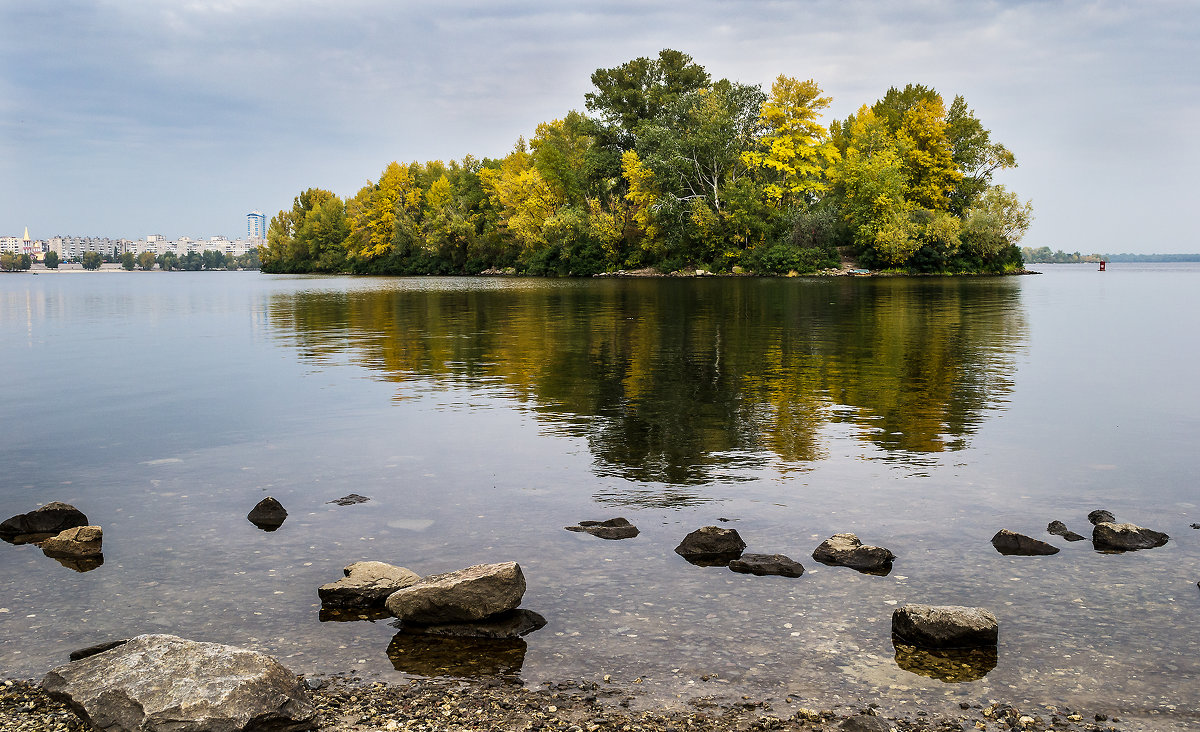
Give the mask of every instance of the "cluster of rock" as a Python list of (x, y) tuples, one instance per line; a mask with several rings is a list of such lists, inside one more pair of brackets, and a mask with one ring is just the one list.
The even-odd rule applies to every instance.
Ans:
[[(1105, 509), (1089, 512), (1088, 519), (1093, 526), (1092, 539), (1094, 550), (1104, 552), (1120, 552), (1135, 551), (1163, 546), (1170, 539), (1167, 534), (1129, 523), (1117, 523), (1113, 514)], [(1002, 528), (992, 539), (992, 544), (1001, 554), (1029, 556), (1052, 555), (1060, 552), (1059, 548), (1035, 538)], [(1084, 536), (1072, 531), (1061, 520), (1054, 520), (1048, 524), (1046, 531), (1072, 542), (1086, 540)]]
[[(744, 554), (746, 544), (736, 530), (713, 526), (706, 526), (689, 533), (674, 551), (691, 563), (700, 566), (726, 566), (733, 571), (757, 575), (801, 576), (805, 570), (801, 564), (782, 554)], [(846, 566), (868, 574), (887, 575), (891, 570), (895, 555), (888, 549), (863, 544), (854, 533), (841, 533), (833, 536), (821, 543), (811, 555), (815, 560), (830, 566)]]
[(99, 567), (103, 562), (102, 546), (103, 532), (101, 526), (91, 525), (85, 514), (70, 504), (54, 501), (28, 513), (12, 516), (0, 524), (0, 539), (13, 544), (33, 544), (38, 546), (46, 556), (53, 558), (63, 565), (76, 571), (83, 572)]

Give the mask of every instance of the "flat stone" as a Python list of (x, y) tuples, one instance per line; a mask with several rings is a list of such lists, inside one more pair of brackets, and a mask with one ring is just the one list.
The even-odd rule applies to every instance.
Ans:
[(1110, 511), (1100, 509), (1102, 510), (1094, 510), (1088, 514), (1088, 520), (1094, 525), (1101, 523), (1111, 523), (1115, 522), (1115, 517)]
[(321, 586), (317, 590), (323, 606), (331, 608), (361, 608), (382, 607), (387, 598), (396, 591), (420, 581), (420, 576), (408, 569), (376, 561), (366, 561), (350, 564), (343, 569), (344, 578)]
[(1002, 529), (993, 536), (991, 542), (995, 549), (1002, 554), (1028, 556), (1052, 555), (1060, 552), (1059, 548), (1034, 538), (1005, 529)]
[(826, 565), (850, 567), (864, 573), (887, 575), (891, 570), (893, 561), (896, 557), (890, 550), (880, 547), (864, 545), (854, 533), (839, 533), (821, 543), (812, 554), (814, 559)]
[(894, 726), (886, 720), (880, 717), (872, 715), (863, 714), (849, 717), (839, 725), (839, 729), (845, 732), (892, 732)]
[(52, 670), (42, 679), (42, 686), (50, 696), (70, 706), (86, 722), (107, 732), (289, 732), (316, 728), (316, 712), (297, 677), (270, 656), (221, 644), (195, 642), (168, 635), (141, 635), (117, 647)]
[(728, 565), (733, 572), (752, 574), (758, 576), (773, 575), (791, 577), (800, 577), (804, 571), (803, 565), (784, 555), (778, 554), (769, 555), (761, 554), (743, 554), (740, 558), (730, 561)]
[(56, 535), (70, 528), (89, 525), (89, 521), (83, 513), (70, 504), (53, 501), (29, 513), (16, 515), (0, 523), (0, 539), (14, 543), (25, 543)]
[(896, 609), (892, 616), (892, 631), (895, 638), (906, 644), (926, 648), (965, 648), (996, 645), (998, 638), (998, 622), (995, 616), (985, 609), (959, 606), (934, 606), (919, 604), (909, 604)]
[(495, 564), (477, 565), (453, 572), (428, 576), (411, 585), (393, 592), (385, 603), (388, 611), (406, 623), (436, 624), (477, 621), (518, 607), (526, 588), (525, 579), (519, 565), (515, 561)]
[(564, 527), (568, 531), (587, 533), (603, 539), (617, 540), (636, 537), (640, 531), (626, 519), (622, 517), (602, 521), (580, 521), (579, 525)]
[(1132, 551), (1153, 548), (1165, 545), (1170, 538), (1167, 534), (1128, 523), (1120, 523), (1103, 522), (1095, 525), (1093, 532), (1093, 540), (1094, 548), (1101, 551)]
[(53, 558), (83, 559), (96, 557), (102, 555), (102, 527), (88, 525), (75, 527), (67, 529), (52, 537), (48, 538), (41, 543), (41, 548), (44, 554)]
[(1086, 539), (1086, 537), (1068, 529), (1063, 522), (1056, 520), (1050, 522), (1047, 527), (1047, 532), (1061, 537), (1071, 542), (1080, 541)]
[(346, 506), (358, 504), (366, 502), (370, 500), (370, 498), (353, 493), (352, 493), (345, 496), (326, 502), (329, 504), (335, 504), (341, 506)]
[(688, 534), (674, 551), (692, 563), (708, 566), (726, 566), (731, 560), (739, 558), (747, 545), (736, 530), (712, 526), (705, 526)]
[(504, 639), (521, 637), (546, 626), (546, 619), (538, 613), (525, 609), (517, 609), (496, 614), (480, 621), (470, 623), (418, 624), (402, 624), (401, 630), (413, 634), (455, 637), (490, 638)]
[(247, 519), (256, 526), (265, 531), (275, 531), (280, 527), (287, 517), (288, 513), (279, 501), (273, 497), (269, 496), (261, 500), (247, 515)]

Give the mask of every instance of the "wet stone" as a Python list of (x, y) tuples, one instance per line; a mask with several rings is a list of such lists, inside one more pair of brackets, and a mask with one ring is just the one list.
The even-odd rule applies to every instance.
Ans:
[(726, 566), (732, 560), (741, 556), (746, 544), (735, 529), (729, 529), (713, 526), (705, 526), (688, 534), (674, 551), (691, 563), (701, 566)]
[(884, 576), (890, 573), (895, 555), (886, 548), (861, 544), (859, 537), (852, 533), (840, 533), (831, 537), (820, 544), (812, 555), (816, 561), (832, 566), (846, 566), (864, 573)]
[(789, 577), (801, 577), (805, 570), (801, 564), (784, 555), (778, 554), (769, 555), (761, 554), (743, 554), (740, 558), (730, 561), (728, 565), (731, 570), (738, 573), (751, 574), (758, 576), (773, 575)]
[(326, 502), (329, 504), (334, 504), (340, 506), (346, 506), (358, 504), (366, 502), (370, 500), (370, 498), (353, 493), (352, 493), (345, 496)]
[(1086, 539), (1086, 537), (1068, 529), (1062, 521), (1054, 520), (1049, 523), (1046, 529), (1048, 533), (1059, 536), (1071, 542), (1081, 541)]
[(1060, 550), (1056, 547), (1034, 538), (1005, 529), (1002, 529), (992, 537), (991, 543), (997, 551), (1004, 555), (1041, 556), (1057, 554)]
[(639, 530), (626, 519), (622, 517), (601, 521), (580, 521), (578, 525), (565, 527), (567, 531), (587, 533), (603, 539), (616, 540), (631, 538), (638, 536)]
[(905, 644), (925, 648), (966, 648), (996, 645), (998, 638), (998, 622), (995, 616), (986, 609), (974, 607), (910, 604), (896, 609), (892, 616), (892, 626), (893, 638)]
[(1109, 511), (1101, 509), (1099, 510), (1094, 510), (1088, 514), (1088, 519), (1094, 526), (1101, 523), (1111, 523), (1115, 522), (1115, 516)]
[(247, 519), (257, 527), (268, 532), (277, 530), (283, 523), (288, 516), (287, 512), (276, 498), (268, 496), (260, 501), (247, 515)]
[(1132, 524), (1126, 523), (1121, 524), (1106, 522), (1102, 522), (1095, 525), (1093, 532), (1093, 540), (1094, 548), (1099, 551), (1133, 551), (1158, 547), (1165, 545), (1170, 538), (1167, 534)]
[(56, 535), (68, 529), (89, 524), (87, 516), (70, 504), (53, 501), (29, 513), (16, 515), (0, 523), (0, 538), (11, 543), (29, 543)]

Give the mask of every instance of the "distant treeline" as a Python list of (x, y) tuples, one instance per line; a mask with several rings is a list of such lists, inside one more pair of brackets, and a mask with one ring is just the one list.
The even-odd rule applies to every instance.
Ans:
[(818, 120), (831, 101), (814, 81), (779, 75), (768, 94), (758, 86), (717, 79), (684, 53), (665, 49), (655, 58), (640, 58), (591, 74), (593, 90), (585, 95), (586, 115), (576, 111), (537, 126), (531, 139), (520, 138), (506, 157), (387, 165), (378, 179), (345, 200), (325, 189), (309, 188), (272, 219), (261, 256), (264, 271), (402, 274), (473, 274), (491, 270), (540, 275), (585, 275), (619, 269), (654, 267), (663, 272), (700, 268), (715, 272), (807, 272), (839, 264), (839, 247), (867, 268), (922, 272), (1003, 272), (1022, 268), (1018, 242), (1032, 221), (1031, 205), (990, 180), (995, 171), (1016, 166), (1014, 154), (995, 141), (960, 95), (947, 106), (939, 92), (920, 85), (889, 89), (882, 99), (825, 128)]
[(1042, 247), (1034, 249), (1029, 247), (1022, 247), (1021, 252), (1023, 260), (1028, 263), (1070, 263), (1107, 261), (1112, 262), (1200, 262), (1200, 253), (1192, 254), (1134, 254), (1130, 253), (1110, 254), (1093, 254), (1083, 255), (1078, 252), (1070, 253), (1059, 251), (1051, 251), (1049, 247)]

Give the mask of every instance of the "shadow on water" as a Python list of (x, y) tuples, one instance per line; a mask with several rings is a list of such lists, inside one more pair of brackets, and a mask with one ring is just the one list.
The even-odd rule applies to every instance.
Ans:
[(349, 359), (414, 393), (432, 382), (485, 390), (526, 403), (545, 425), (586, 440), (598, 475), (616, 477), (645, 488), (595, 495), (597, 501), (647, 507), (685, 506), (708, 500), (699, 485), (748, 479), (766, 461), (795, 472), (828, 456), (828, 428), (841, 424), (885, 459), (920, 465), (935, 453), (963, 449), (989, 410), (1001, 408), (1011, 388), (1016, 352), (1025, 346), (1027, 331), (1017, 283), (1010, 278), (744, 280), (503, 281), (486, 286), (437, 289), (398, 279), (392, 288), (273, 293), (267, 307), (270, 328), (313, 366)]

